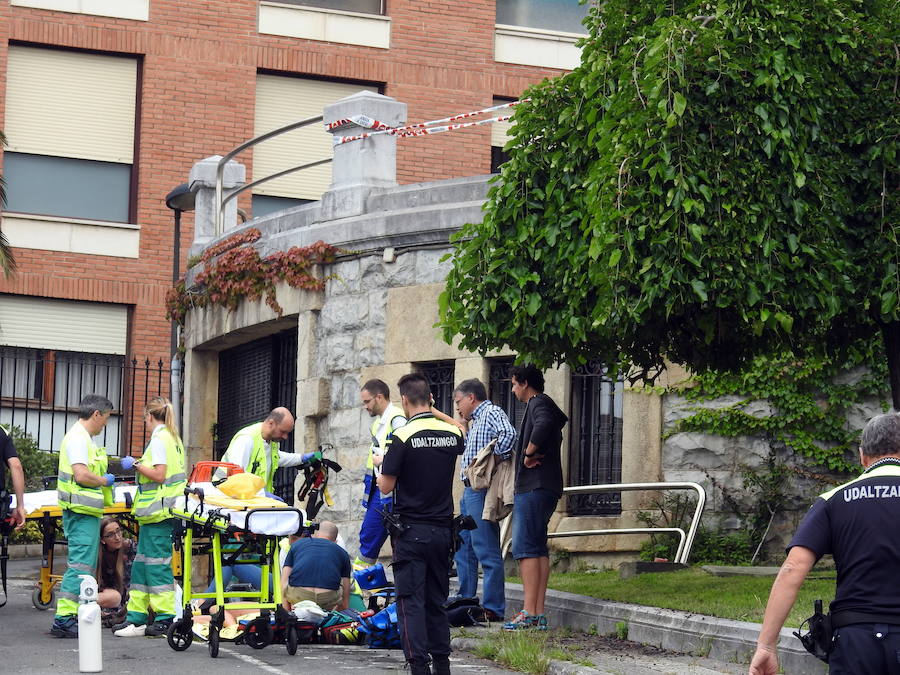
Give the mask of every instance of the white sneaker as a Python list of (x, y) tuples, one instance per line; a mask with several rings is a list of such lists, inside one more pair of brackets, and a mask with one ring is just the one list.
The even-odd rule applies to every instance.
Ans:
[(114, 635), (120, 637), (141, 637), (145, 635), (146, 625), (142, 625), (128, 624), (128, 625), (114, 632)]

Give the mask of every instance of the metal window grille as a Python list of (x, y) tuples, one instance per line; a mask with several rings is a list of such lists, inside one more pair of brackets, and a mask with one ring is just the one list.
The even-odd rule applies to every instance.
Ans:
[(148, 400), (156, 396), (168, 396), (170, 384), (169, 369), (161, 358), (155, 364), (146, 358), (142, 360), (115, 355), (68, 352), (0, 346), (0, 422), (17, 427), (35, 439), (39, 448), (48, 451), (57, 451), (64, 435), (78, 418), (78, 403), (88, 393), (100, 394), (110, 399), (114, 406), (110, 420), (96, 440), (110, 455), (138, 454), (146, 445), (150, 434), (143, 423), (143, 411)]
[[(296, 373), (297, 335), (295, 330), (289, 330), (223, 351), (219, 356), (219, 396), (218, 415), (215, 430), (214, 453), (217, 458), (221, 458), (235, 433), (243, 427), (264, 420), (273, 407), (284, 406), (293, 411), (296, 401)], [(273, 492), (289, 503), (294, 503), (293, 487), (298, 468), (286, 467), (277, 470), (274, 479)], [(279, 446), (283, 452), (294, 452), (294, 432)]]
[(418, 364), (418, 369), (427, 380), (434, 400), (434, 404), (437, 409), (451, 416), (454, 414), (453, 401), (453, 396), (455, 365), (453, 361), (437, 362)]
[[(621, 482), (623, 385), (621, 380), (613, 381), (607, 377), (603, 365), (595, 360), (579, 367), (572, 373), (571, 384), (569, 484), (573, 486), (597, 484), (612, 484)], [(570, 515), (621, 515), (621, 493), (602, 493), (568, 497)]]
[(511, 393), (511, 379), (509, 372), (514, 363), (514, 358), (497, 358), (489, 360), (489, 380), (488, 395), (491, 401), (503, 409), (513, 424), (514, 428), (518, 430), (524, 417), (526, 404), (521, 402)]

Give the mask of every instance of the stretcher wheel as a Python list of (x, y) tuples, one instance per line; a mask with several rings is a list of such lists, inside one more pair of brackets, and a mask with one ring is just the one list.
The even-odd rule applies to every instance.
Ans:
[(211, 658), (217, 658), (219, 651), (219, 645), (220, 641), (218, 629), (214, 626), (211, 625), (208, 637), (208, 641), (209, 653)]
[(296, 654), (298, 647), (298, 629), (294, 626), (288, 626), (285, 628), (286, 632), (286, 645), (288, 654), (292, 656)]
[(245, 643), (254, 649), (262, 649), (271, 643), (273, 635), (272, 628), (269, 623), (268, 618), (263, 619), (259, 618), (249, 622), (245, 631)]
[(55, 606), (56, 602), (56, 594), (55, 589), (51, 589), (49, 600), (45, 603), (41, 600), (42, 590), (40, 587), (34, 589), (32, 596), (32, 602), (34, 607), (39, 610), (46, 610)]
[(185, 632), (179, 629), (178, 621), (174, 621), (167, 630), (167, 640), (170, 647), (176, 651), (185, 651), (191, 644), (193, 640), (193, 632), (190, 628)]

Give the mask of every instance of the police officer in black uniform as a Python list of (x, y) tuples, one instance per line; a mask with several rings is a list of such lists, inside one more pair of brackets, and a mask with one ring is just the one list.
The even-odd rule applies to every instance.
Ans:
[[(414, 373), (403, 377), (397, 382), (408, 423), (389, 436), (378, 486), (383, 495), (394, 492), (392, 523), (388, 522), (392, 542), (394, 580), (397, 593), (397, 610), (403, 650), (412, 675), (449, 675), (450, 632), (444, 602), (448, 594), (452, 520), (453, 514), (452, 485), (457, 457), (465, 450), (461, 431), (455, 426), (435, 418), (431, 411), (429, 385), (422, 375)], [(433, 671), (428, 668), (431, 654)]]
[(814, 564), (822, 555), (832, 554), (838, 571), (835, 600), (830, 605), (833, 636), (829, 665), (831, 674), (900, 674), (900, 584), (897, 580), (897, 565), (900, 560), (900, 537), (896, 531), (900, 522), (900, 414), (890, 413), (872, 418), (863, 430), (859, 454), (864, 470), (861, 476), (821, 495), (804, 518), (788, 548), (788, 555), (772, 587), (750, 671), (751, 675), (774, 675), (778, 669), (776, 650), (780, 630), (796, 599), (799, 588)]

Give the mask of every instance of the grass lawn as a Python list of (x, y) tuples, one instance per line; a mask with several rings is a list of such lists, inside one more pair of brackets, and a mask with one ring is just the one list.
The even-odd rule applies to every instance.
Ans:
[[(606, 600), (672, 609), (758, 623), (762, 621), (765, 606), (774, 577), (759, 577), (739, 576), (719, 577), (708, 574), (697, 567), (675, 572), (642, 574), (626, 580), (620, 579), (616, 570), (591, 573), (572, 572), (550, 574), (549, 588)], [(796, 627), (813, 613), (813, 600), (822, 599), (826, 610), (834, 596), (835, 571), (814, 571), (804, 584), (785, 626)], [(520, 579), (510, 578), (507, 580), (520, 583)]]

